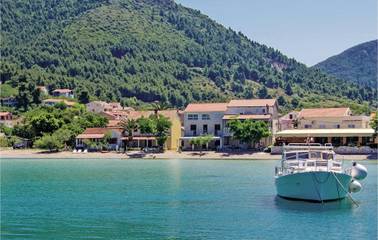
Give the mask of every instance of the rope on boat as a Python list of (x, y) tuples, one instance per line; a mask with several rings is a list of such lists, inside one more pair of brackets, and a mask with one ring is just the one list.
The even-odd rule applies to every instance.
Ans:
[(339, 180), (335, 173), (336, 172), (331, 171), (336, 180), (343, 190), (346, 192), (348, 196), (354, 204), (358, 207), (359, 207), (359, 205), (353, 198), (349, 191), (346, 190)]

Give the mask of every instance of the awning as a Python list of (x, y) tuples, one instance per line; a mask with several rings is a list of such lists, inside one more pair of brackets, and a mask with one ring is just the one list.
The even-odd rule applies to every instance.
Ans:
[[(185, 137), (180, 137), (181, 140), (189, 140), (194, 139), (202, 136), (183, 136)], [(213, 141), (214, 140), (217, 140), (221, 138), (217, 136), (212, 136)]]
[[(135, 140), (156, 140), (156, 137), (152, 136), (135, 136), (131, 139), (134, 141)], [(127, 140), (130, 138), (126, 137), (122, 137), (124, 138), (121, 138), (121, 140)]]
[(350, 128), (348, 129), (291, 129), (278, 132), (274, 135), (277, 137), (370, 137), (374, 134), (374, 130), (370, 128), (363, 129), (361, 128)]
[(80, 139), (102, 139), (104, 136), (104, 134), (80, 134), (75, 138)]
[(271, 115), (257, 115), (243, 114), (241, 115), (224, 115), (223, 120), (239, 119), (243, 120), (247, 119), (258, 120), (269, 120), (271, 119)]

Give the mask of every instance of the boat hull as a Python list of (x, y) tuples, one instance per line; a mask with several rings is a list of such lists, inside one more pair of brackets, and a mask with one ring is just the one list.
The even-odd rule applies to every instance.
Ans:
[(347, 193), (352, 177), (349, 175), (342, 173), (319, 171), (315, 172), (305, 172), (297, 173), (281, 176), (276, 176), (275, 183), (278, 195), (285, 198), (295, 199), (320, 202), (323, 201), (328, 201), (341, 199), (346, 197), (348, 193)]

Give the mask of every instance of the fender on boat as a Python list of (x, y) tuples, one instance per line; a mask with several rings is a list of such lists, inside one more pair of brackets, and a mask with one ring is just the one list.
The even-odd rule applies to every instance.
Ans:
[(366, 167), (362, 165), (355, 162), (353, 162), (353, 165), (351, 171), (351, 175), (354, 179), (361, 180), (365, 178), (366, 178), (368, 172), (367, 171)]
[(352, 180), (349, 185), (349, 192), (354, 192), (352, 193), (359, 192), (362, 188), (362, 187), (361, 183), (356, 180)]

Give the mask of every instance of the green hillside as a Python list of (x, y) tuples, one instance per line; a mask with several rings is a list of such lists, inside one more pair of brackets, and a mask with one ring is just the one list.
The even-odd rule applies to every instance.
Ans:
[(59, 87), (73, 88), (76, 94), (87, 90), (93, 99), (120, 101), (129, 105), (137, 105), (158, 101), (177, 107), (182, 107), (193, 101), (219, 101), (234, 97), (257, 97), (282, 96), (279, 102), (287, 107), (316, 106), (323, 105), (330, 106), (350, 105), (358, 111), (363, 111), (373, 104), (375, 89), (365, 89), (357, 84), (349, 83), (329, 76), (286, 57), (276, 50), (250, 40), (242, 34), (226, 28), (196, 10), (186, 8), (169, 0), (109, 0), (83, 1), (69, 0), (65, 1), (51, 0), (3, 0), (1, 6), (2, 25), (1, 32), (2, 42), (1, 46), (2, 58), (0, 72), (1, 81), (8, 83), (19, 90), (20, 94), (35, 85), (45, 85), (52, 89)]
[(350, 48), (339, 54), (331, 57), (321, 62), (314, 66), (314, 68), (318, 68), (336, 77), (343, 79), (348, 80), (355, 83), (362, 84), (367, 86), (376, 88), (377, 84), (377, 48), (378, 40), (374, 40), (372, 41), (366, 42)]

